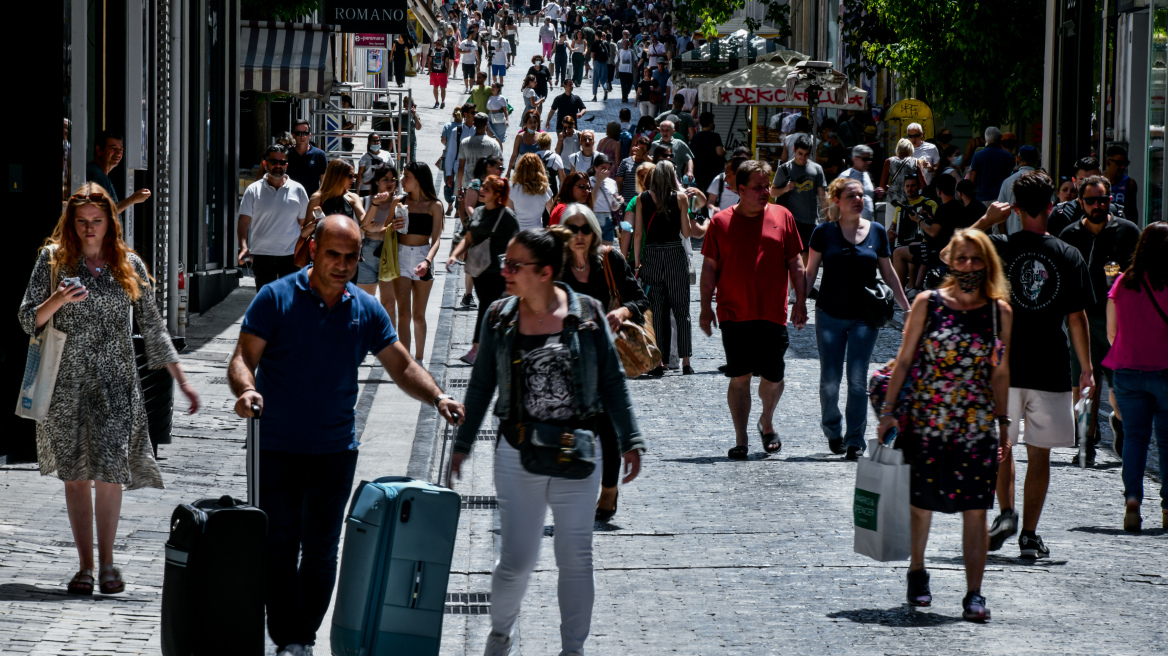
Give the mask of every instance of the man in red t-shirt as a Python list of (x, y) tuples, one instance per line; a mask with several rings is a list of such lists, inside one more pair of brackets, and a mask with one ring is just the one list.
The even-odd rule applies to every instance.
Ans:
[[(759, 395), (763, 408), (758, 427), (766, 452), (777, 453), (781, 448), (781, 441), (774, 430), (771, 418), (784, 388), (785, 354), (789, 344), (787, 330), (787, 282), (792, 283), (797, 295), (790, 321), (800, 330), (807, 322), (804, 264), (800, 256), (803, 246), (792, 213), (782, 206), (769, 204), (771, 168), (766, 162), (750, 160), (738, 167), (736, 178), (740, 200), (737, 205), (717, 213), (710, 222), (702, 249), (705, 258), (702, 271), (700, 327), (707, 336), (712, 335), (712, 327), (720, 325), (727, 362), (725, 372), (729, 379), (728, 402), (736, 434), (736, 446), (729, 450), (729, 458), (745, 459), (748, 453), (747, 424), (751, 407), (751, 374), (760, 375)], [(711, 307), (716, 290), (717, 296), (717, 315)]]

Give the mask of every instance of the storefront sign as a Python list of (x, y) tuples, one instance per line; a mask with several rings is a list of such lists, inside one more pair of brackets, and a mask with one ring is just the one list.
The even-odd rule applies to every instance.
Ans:
[(367, 74), (373, 74), (380, 73), (384, 64), (383, 59), (384, 50), (380, 49), (371, 49), (367, 51)]
[[(806, 89), (796, 88), (790, 95), (784, 87), (768, 88), (746, 87), (748, 88), (723, 88), (719, 90), (719, 105), (750, 105), (804, 107), (808, 107), (808, 97)], [(865, 107), (865, 93), (853, 93), (835, 98), (829, 90), (820, 90), (818, 100), (820, 107), (863, 111)]]
[(361, 33), (398, 34), (406, 32), (407, 0), (324, 0), (325, 9), (323, 22), (339, 28), (342, 32)]
[(354, 37), (354, 46), (361, 47), (389, 49), (387, 34), (367, 33), (357, 33)]

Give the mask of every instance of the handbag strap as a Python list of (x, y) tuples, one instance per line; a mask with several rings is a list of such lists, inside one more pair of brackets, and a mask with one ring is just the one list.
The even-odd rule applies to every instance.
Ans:
[(616, 285), (609, 258), (613, 248), (610, 246), (604, 249), (601, 253), (601, 257), (607, 285), (610, 293), (611, 305), (619, 306), (623, 304), (619, 290)]
[(1159, 304), (1150, 285), (1147, 281), (1146, 276), (1141, 276), (1141, 281), (1144, 287), (1148, 291), (1150, 299), (1154, 307), (1164, 322), (1168, 325), (1168, 316)]

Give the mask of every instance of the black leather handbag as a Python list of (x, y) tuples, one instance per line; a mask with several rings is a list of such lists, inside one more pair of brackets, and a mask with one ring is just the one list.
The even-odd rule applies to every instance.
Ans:
[(865, 322), (877, 329), (882, 328), (889, 324), (894, 316), (895, 302), (892, 289), (880, 281), (876, 281), (874, 287), (864, 286), (861, 296)]

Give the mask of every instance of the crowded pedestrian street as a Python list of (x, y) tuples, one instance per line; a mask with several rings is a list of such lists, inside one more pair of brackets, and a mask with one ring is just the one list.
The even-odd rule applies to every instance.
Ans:
[[(344, 13), (366, 11), (354, 0), (289, 23), (242, 18), (227, 26), (243, 102), (210, 95), (206, 125), (176, 114), (158, 143), (206, 161), (198, 187), (184, 193), (175, 161), (148, 176), (149, 139), (66, 117), (63, 199), (19, 258), (14, 327), (23, 382), (9, 438), (0, 441), (0, 655), (419, 655), (1156, 654), (1168, 638), (1168, 498), (1162, 470), (1168, 435), (1168, 230), (1150, 171), (1163, 172), (1136, 143), (1098, 136), (1054, 146), (1029, 114), (994, 122), (938, 111), (848, 64), (853, 58), (802, 37), (803, 9), (743, 22), (756, 8), (702, 9), (719, 30), (703, 37), (682, 19), (682, 3), (409, 0), (410, 32), (384, 34)], [(287, 50), (308, 63), (314, 35), (333, 33), (331, 96), (311, 93), (310, 67), (274, 75), (259, 62), (287, 29)], [(218, 102), (231, 104), (230, 129), (217, 125)]]

